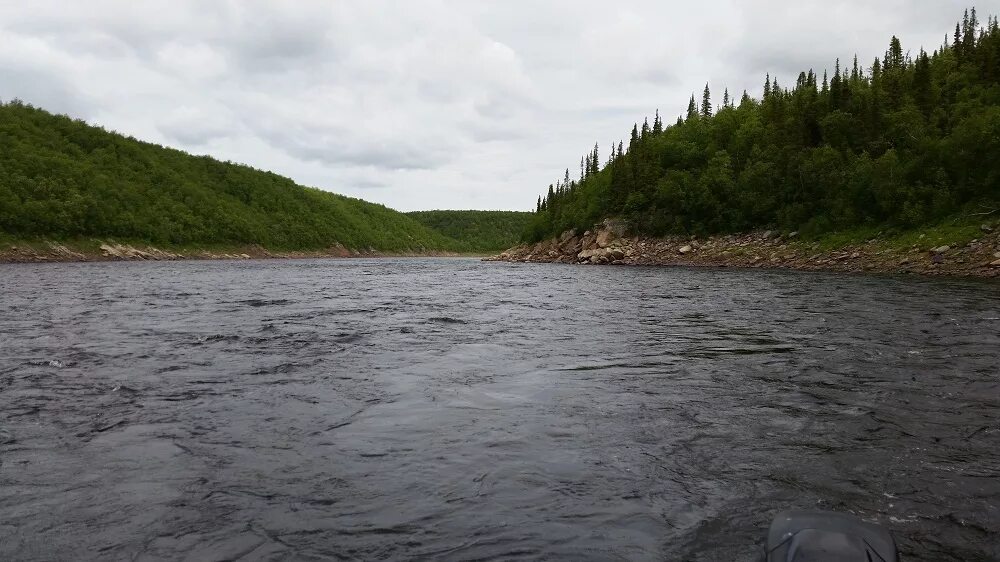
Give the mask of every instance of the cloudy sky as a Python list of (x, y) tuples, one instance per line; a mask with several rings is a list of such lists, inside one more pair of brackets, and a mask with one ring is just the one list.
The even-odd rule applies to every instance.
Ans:
[[(658, 108), (670, 122), (686, 108), (688, 97), (709, 82), (719, 102), (724, 88), (759, 96), (765, 72), (790, 85), (800, 70), (832, 68), (835, 57), (849, 61), (857, 52), (866, 66), (886, 49), (890, 35), (898, 34), (906, 51), (939, 46), (970, 0), (712, 0), (699, 2), (556, 0), (222, 0), (104, 1), (0, 0), (0, 100), (16, 98), (147, 140), (279, 172), (305, 184), (409, 210), (444, 208), (530, 209), (538, 195), (568, 167), (578, 171), (580, 155), (599, 141), (603, 158), (611, 141), (626, 137), (632, 125)], [(1000, 13), (1000, 0), (978, 3), (980, 15)]]

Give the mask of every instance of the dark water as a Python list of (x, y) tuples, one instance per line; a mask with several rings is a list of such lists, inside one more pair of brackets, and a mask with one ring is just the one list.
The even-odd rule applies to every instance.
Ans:
[(0, 265), (0, 560), (97, 559), (544, 559), (753, 560), (771, 517), (780, 509), (815, 507), (852, 512), (891, 527), (908, 560), (1000, 560), (1000, 284), (748, 271), (546, 266), (426, 260)]

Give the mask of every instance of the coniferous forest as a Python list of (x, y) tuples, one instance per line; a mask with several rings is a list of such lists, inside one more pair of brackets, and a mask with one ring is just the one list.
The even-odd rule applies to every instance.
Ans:
[(986, 214), (998, 208), (1000, 189), (1000, 28), (995, 17), (981, 23), (974, 8), (945, 36), (941, 46), (931, 52), (909, 49), (893, 36), (884, 55), (869, 61), (837, 60), (830, 71), (802, 71), (793, 85), (782, 84), (770, 76), (762, 77), (762, 96), (756, 99), (747, 92), (712, 91), (707, 84), (699, 98), (691, 96), (686, 114), (667, 124), (658, 116), (632, 128), (630, 138), (601, 153), (598, 145), (581, 159), (579, 176), (569, 170), (538, 199), (534, 217), (524, 236), (531, 243), (572, 228), (587, 229), (605, 217), (622, 217), (633, 233), (651, 235), (741, 232), (759, 228), (781, 228), (811, 234), (862, 227), (914, 228), (956, 215)]

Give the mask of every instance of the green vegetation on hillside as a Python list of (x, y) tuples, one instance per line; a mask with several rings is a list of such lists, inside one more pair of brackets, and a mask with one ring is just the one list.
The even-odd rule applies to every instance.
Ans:
[(19, 239), (40, 238), (69, 239), (104, 237), (174, 246), (201, 244), (228, 245), (255, 244), (274, 250), (322, 249), (338, 243), (348, 248), (387, 251), (465, 250), (466, 245), (431, 229), (404, 214), (379, 205), (299, 185), (277, 174), (142, 142), (16, 101), (0, 105), (0, 234)]
[(525, 238), (533, 242), (571, 228), (585, 229), (605, 217), (622, 217), (634, 232), (650, 235), (737, 232), (773, 226), (809, 234), (869, 228), (906, 229), (932, 224), (947, 216), (986, 216), (1000, 207), (1000, 27), (994, 17), (982, 28), (973, 9), (934, 53), (906, 51), (894, 36), (887, 52), (864, 69), (858, 61), (842, 66), (839, 60), (831, 75), (802, 72), (790, 90), (767, 76), (760, 101), (745, 93), (734, 98), (726, 90), (717, 108), (707, 85), (698, 104), (692, 95), (686, 115), (667, 127), (659, 118), (633, 127), (630, 141), (613, 147), (603, 169), (597, 146), (582, 159), (580, 179), (571, 181), (569, 171), (541, 197)]
[(467, 250), (484, 252), (501, 250), (511, 247), (517, 243), (532, 217), (532, 213), (511, 211), (442, 210), (409, 212), (408, 215), (426, 226), (457, 240), (462, 241)]

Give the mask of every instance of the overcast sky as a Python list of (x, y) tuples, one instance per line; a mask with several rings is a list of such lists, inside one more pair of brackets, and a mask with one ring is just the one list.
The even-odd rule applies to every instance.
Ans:
[[(830, 68), (837, 56), (848, 64), (856, 51), (867, 68), (896, 33), (907, 50), (938, 48), (970, 0), (623, 1), (469, 0), (328, 0), (0, 1), (0, 100), (16, 98), (143, 139), (278, 172), (300, 183), (385, 204), (401, 210), (456, 208), (527, 210), (566, 167), (578, 174), (580, 156), (599, 141), (603, 161), (611, 141), (627, 137), (633, 123), (659, 109), (669, 123), (686, 108), (688, 97), (709, 82), (718, 104), (725, 86), (738, 95), (745, 88), (758, 98), (767, 71), (789, 86), (801, 70)], [(1000, 12), (1000, 0), (977, 3), (981, 18)]]

